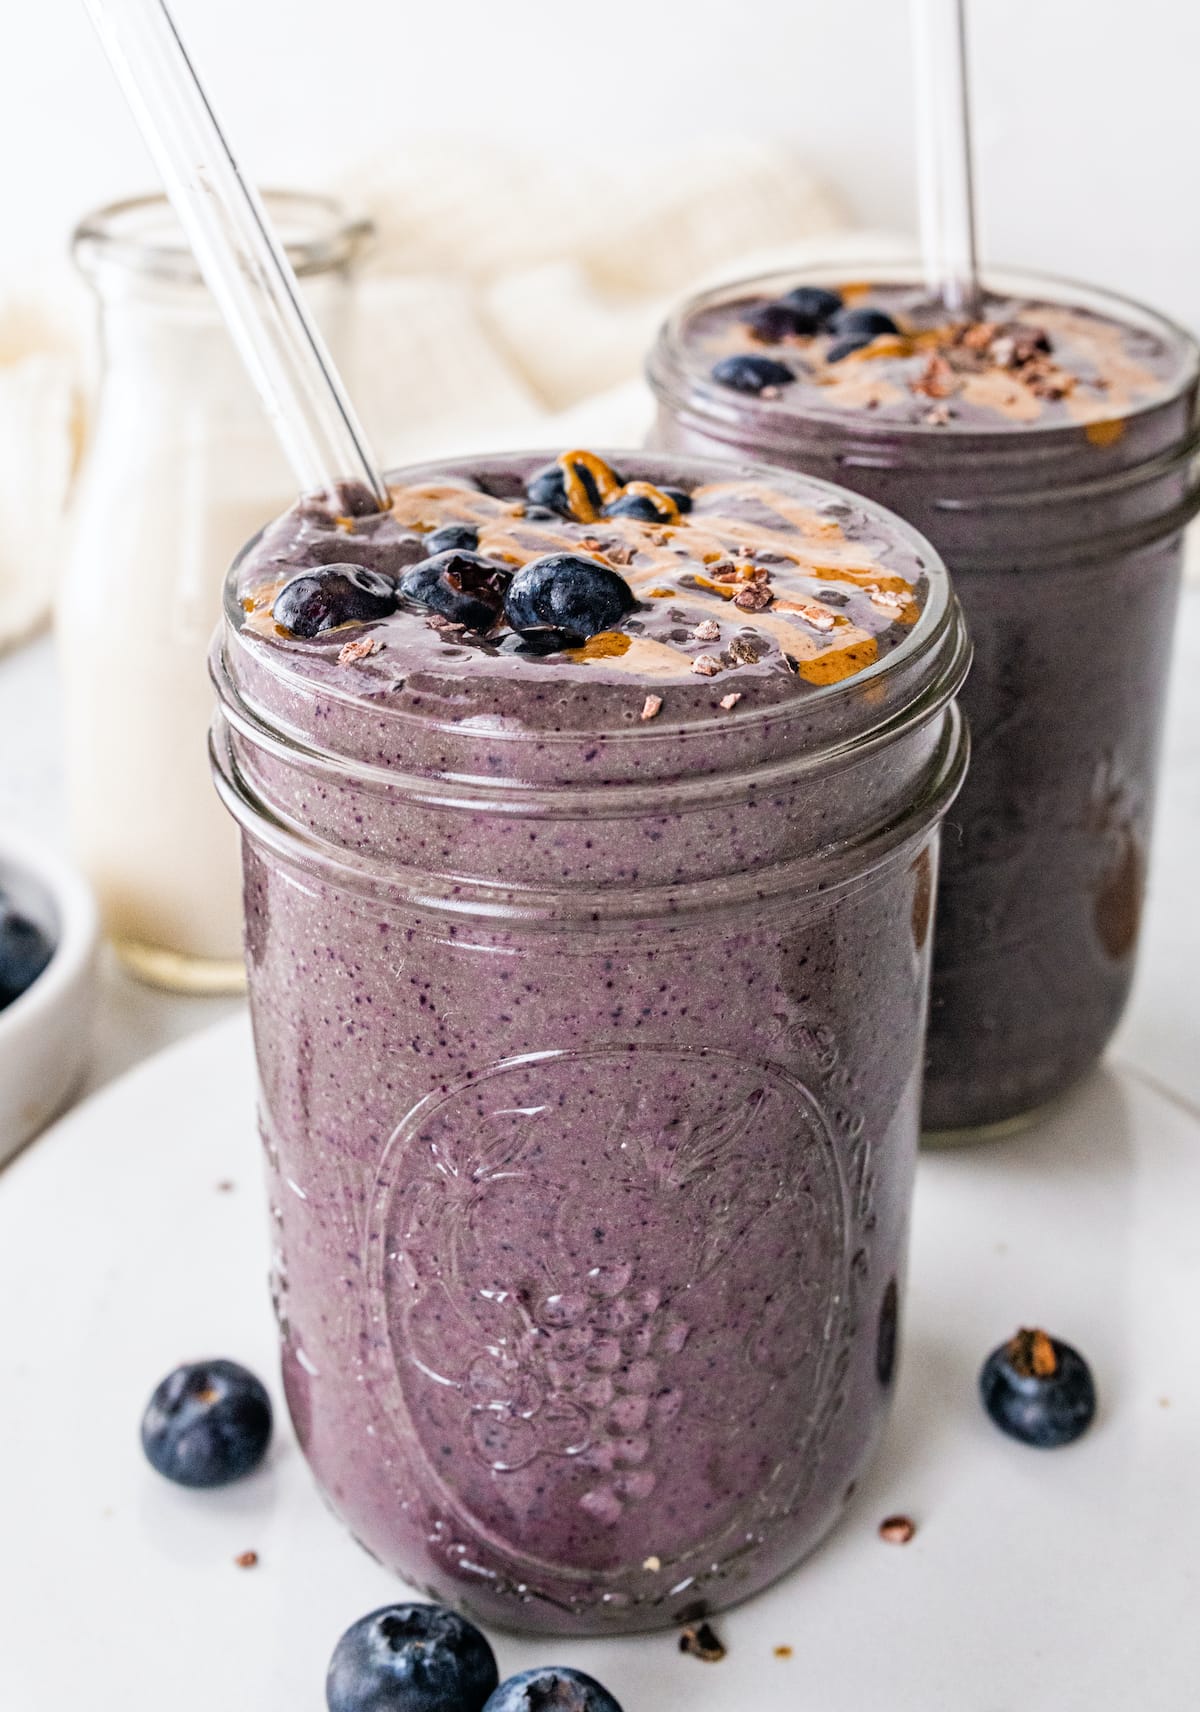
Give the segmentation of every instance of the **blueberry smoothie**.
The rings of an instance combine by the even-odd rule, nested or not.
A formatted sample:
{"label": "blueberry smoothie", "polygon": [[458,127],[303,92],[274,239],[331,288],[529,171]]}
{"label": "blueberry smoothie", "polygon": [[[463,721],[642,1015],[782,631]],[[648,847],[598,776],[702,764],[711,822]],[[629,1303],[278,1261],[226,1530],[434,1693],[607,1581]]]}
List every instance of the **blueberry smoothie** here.
{"label": "blueberry smoothie", "polygon": [[807,1554],[843,1511],[893,1390],[918,1103],[938,828],[966,762],[953,696],[967,667],[964,631],[940,561],[920,535],[876,506],[817,481],[689,459],[581,452],[441,464],[398,474],[383,515],[356,489],[295,506],[250,546],[232,572],[213,666],[221,703],[212,741],[219,790],[243,827],[248,958],[275,1243],[274,1287],[288,1400],[303,1449],[328,1500],[367,1549],[410,1580],[501,1625],[583,1634],[660,1627],[747,1597]]}
{"label": "blueberry smoothie", "polygon": [[753,456],[838,480],[897,511],[932,540],[950,567],[975,648],[963,703],[972,735],[972,769],[945,836],[934,955],[924,1125],[946,1139],[1021,1123],[1093,1067],[1121,1015],[1132,977],[1143,891],[1161,715],[1182,549],[1182,529],[1196,507],[1196,346],[1181,330],[1134,305],[1050,281],[997,281],[975,322],[954,324],[900,268],[854,282],[794,274],[746,282],[687,303],[661,333],[649,367],[660,408],[654,443],[673,450]]}

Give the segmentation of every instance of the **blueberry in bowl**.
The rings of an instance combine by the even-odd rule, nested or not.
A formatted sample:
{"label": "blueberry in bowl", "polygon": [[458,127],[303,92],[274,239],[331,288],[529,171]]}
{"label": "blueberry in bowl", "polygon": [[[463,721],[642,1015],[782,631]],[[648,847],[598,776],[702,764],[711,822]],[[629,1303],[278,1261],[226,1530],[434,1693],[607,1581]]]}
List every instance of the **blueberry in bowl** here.
{"label": "blueberry in bowl", "polygon": [[397,1603],[374,1611],[350,1626],[338,1640],[326,1677],[327,1712],[480,1712],[500,1680],[490,1643],[473,1623],[443,1606],[424,1603]]}
{"label": "blueberry in bowl", "polygon": [[50,962],[53,948],[49,933],[20,909],[9,895],[0,889],[0,1010],[5,1009],[31,987]]}
{"label": "blueberry in bowl", "polygon": [[96,993],[96,964],[99,930],[95,901],[85,880],[51,848],[7,832],[0,836],[0,1164],[58,1113],[77,1087],[86,1065]]}

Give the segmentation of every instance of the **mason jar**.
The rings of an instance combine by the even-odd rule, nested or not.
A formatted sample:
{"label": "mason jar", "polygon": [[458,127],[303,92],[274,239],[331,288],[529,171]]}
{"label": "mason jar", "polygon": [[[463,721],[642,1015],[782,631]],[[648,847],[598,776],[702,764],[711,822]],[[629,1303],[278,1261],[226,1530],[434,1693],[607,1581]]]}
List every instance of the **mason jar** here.
{"label": "mason jar", "polygon": [[[842,286],[828,268],[741,281],[683,303],[662,328],[648,365],[658,407],[653,445],[698,455],[750,456],[836,480],[898,512],[930,538],[950,569],[974,646],[974,664],[961,701],[972,733],[971,769],[944,842],[933,966],[924,1123],[931,1141],[962,1140],[1022,1126],[1094,1067],[1122,1014],[1132,980],[1144,891],[1159,742],[1185,526],[1197,508],[1197,347],[1187,333],[1140,305],[1069,282],[989,271],[985,284],[997,297],[1075,311],[1159,356],[1163,383],[1140,400],[1101,402],[1092,420],[955,422],[935,407],[917,420],[888,420],[871,388],[858,406],[739,395],[713,382],[698,332],[748,300],[777,298],[797,285]],[[850,292],[920,285],[920,272],[890,263],[858,269]]]}
{"label": "mason jar", "polygon": [[[244,984],[237,841],[213,797],[206,762],[206,736],[212,704],[205,663],[226,566],[245,537],[289,500],[288,470],[166,198],[154,196],[114,204],[84,218],[74,236],[74,258],[98,298],[100,367],[92,427],[72,503],[73,546],[59,593],[56,616],[70,819],[76,852],[98,895],[105,929],[128,968],[153,983],[190,992],[237,990]],[[318,318],[336,348],[343,334],[352,266],[370,228],[323,197],[275,192],[266,199]]]}
{"label": "mason jar", "polygon": [[[842,1513],[892,1396],[914,1160],[939,822],[962,780],[966,740],[952,699],[967,667],[965,633],[940,560],[907,525],[835,488],[758,470],[793,503],[858,516],[922,567],[924,607],[899,646],[856,674],[769,702],[672,718],[674,689],[651,721],[616,676],[576,674],[562,655],[533,670],[499,649],[486,659],[428,629],[427,659],[414,669],[387,639],[360,693],[337,662],[345,632],[280,647],[235,564],[214,655],[216,782],[243,835],[248,969],[275,1247],[274,1286],[287,1398],[300,1443],[329,1501],[368,1550],[416,1584],[499,1624],[571,1634],[655,1628],[744,1599],[805,1555]],[[400,472],[392,481],[437,497],[472,482],[517,501],[538,458],[508,456]],[[736,480],[730,467],[631,452],[613,461],[660,487]],[[274,532],[254,551],[276,579],[330,557],[300,522],[300,554]],[[328,551],[383,565],[378,536],[344,533]]]}

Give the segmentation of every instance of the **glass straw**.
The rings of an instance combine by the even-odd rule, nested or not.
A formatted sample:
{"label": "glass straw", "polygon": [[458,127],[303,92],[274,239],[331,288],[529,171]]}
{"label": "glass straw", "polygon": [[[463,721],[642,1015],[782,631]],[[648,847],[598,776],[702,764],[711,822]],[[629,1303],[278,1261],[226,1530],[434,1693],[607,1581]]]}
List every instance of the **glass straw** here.
{"label": "glass straw", "polygon": [[83,0],[160,173],[202,273],[216,300],[303,493],[331,493],[341,479],[365,482],[381,510],[390,502],[355,412],[322,337],[302,301],[297,278],[253,186],[244,178],[163,0]]}
{"label": "glass straw", "polygon": [[921,244],[927,288],[952,316],[978,318],[980,299],[977,260],[964,0],[911,0],[917,127],[917,172]]}

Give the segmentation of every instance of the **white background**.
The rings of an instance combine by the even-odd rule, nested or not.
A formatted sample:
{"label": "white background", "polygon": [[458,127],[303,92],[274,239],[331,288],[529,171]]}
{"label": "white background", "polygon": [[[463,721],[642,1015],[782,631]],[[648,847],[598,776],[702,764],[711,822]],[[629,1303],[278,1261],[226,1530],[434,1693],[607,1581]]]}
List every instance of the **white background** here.
{"label": "white background", "polygon": [[[263,181],[321,185],[383,145],[417,152],[435,131],[524,137],[561,151],[582,135],[615,149],[656,137],[743,130],[791,136],[862,221],[902,229],[914,226],[907,18],[905,0],[596,0],[174,0],[175,14],[224,110],[248,168]],[[1132,292],[1200,326],[1200,8],[1177,0],[971,0],[984,249],[995,260],[1045,267]],[[36,265],[60,258],[73,218],[91,204],[149,185],[149,169],[78,0],[0,0],[0,283],[18,282]],[[581,195],[602,195],[602,185],[581,184]]]}

